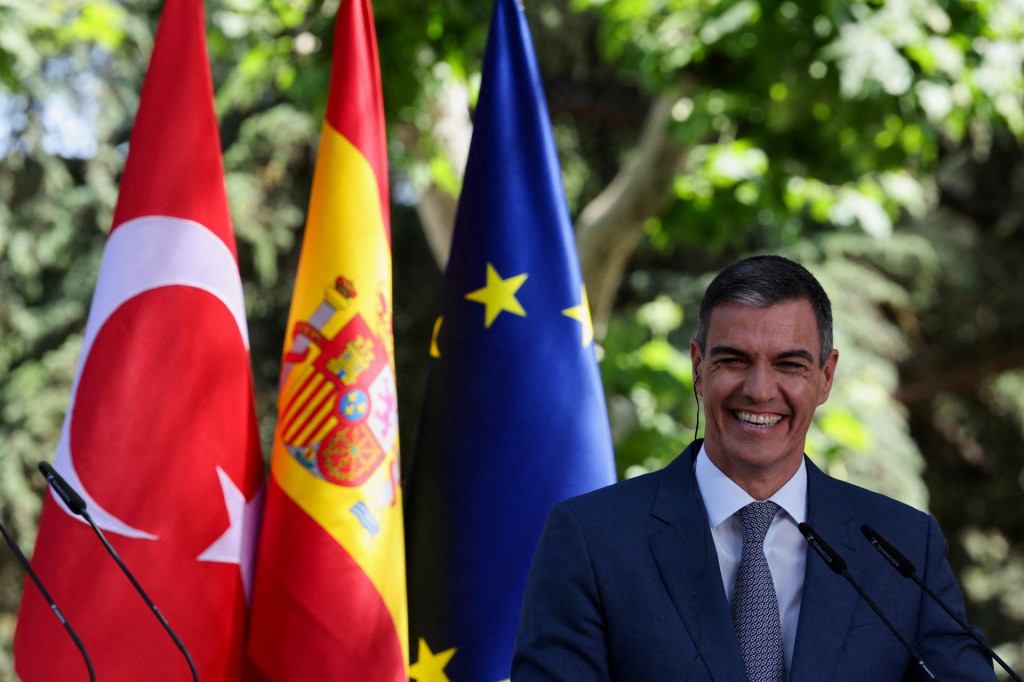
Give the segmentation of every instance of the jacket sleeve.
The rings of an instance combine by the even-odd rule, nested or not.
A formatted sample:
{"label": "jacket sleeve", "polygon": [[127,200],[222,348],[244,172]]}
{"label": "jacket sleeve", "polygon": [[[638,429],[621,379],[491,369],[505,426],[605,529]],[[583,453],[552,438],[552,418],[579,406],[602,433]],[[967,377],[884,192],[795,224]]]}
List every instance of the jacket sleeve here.
{"label": "jacket sleeve", "polygon": [[599,593],[583,528],[568,505],[560,502],[551,509],[529,574],[515,646],[511,678],[513,682],[563,682],[567,680],[610,681],[605,625]]}
{"label": "jacket sleeve", "polygon": [[[918,636],[915,645],[923,659],[937,678],[947,682],[962,681],[971,682],[996,681],[992,660],[970,635],[964,633],[956,621],[927,595],[922,595],[918,617]],[[947,559],[948,546],[935,519],[929,516],[926,565],[921,572],[920,578],[966,623],[964,601]],[[918,672],[914,679],[927,679],[923,672]]]}

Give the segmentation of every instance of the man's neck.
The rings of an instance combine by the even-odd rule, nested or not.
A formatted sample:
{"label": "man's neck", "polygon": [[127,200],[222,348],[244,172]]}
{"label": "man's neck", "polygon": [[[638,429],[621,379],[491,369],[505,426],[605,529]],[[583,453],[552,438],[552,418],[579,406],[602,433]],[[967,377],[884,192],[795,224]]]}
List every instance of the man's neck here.
{"label": "man's neck", "polygon": [[799,469],[803,461],[803,456],[790,458],[772,468],[730,466],[730,462],[721,462],[705,444],[705,450],[711,462],[721,471],[754,499],[760,501],[767,500],[787,483]]}

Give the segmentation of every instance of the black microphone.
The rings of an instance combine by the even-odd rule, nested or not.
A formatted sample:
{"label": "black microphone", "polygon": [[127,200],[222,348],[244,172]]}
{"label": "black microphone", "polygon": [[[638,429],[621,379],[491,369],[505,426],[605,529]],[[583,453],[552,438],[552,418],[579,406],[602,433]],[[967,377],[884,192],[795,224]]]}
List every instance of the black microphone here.
{"label": "black microphone", "polygon": [[96,678],[91,661],[83,644],[42,583],[41,580],[32,568],[20,548],[4,526],[0,522],[0,531],[13,552],[36,586],[81,653],[88,670],[90,681],[95,682]]}
{"label": "black microphone", "polygon": [[86,517],[86,504],[82,497],[72,488],[65,481],[48,462],[43,461],[39,463],[39,469],[44,476],[48,483],[58,495],[72,513]]}
{"label": "black microphone", "polygon": [[893,624],[848,572],[846,562],[806,523],[799,523],[798,528],[809,544],[833,571],[847,580],[917,662],[920,667],[930,679],[936,679],[919,654],[913,647],[900,633]]}
{"label": "black microphone", "polygon": [[891,544],[887,541],[876,531],[869,526],[862,524],[861,529],[864,536],[901,575],[912,580],[954,619],[959,626],[969,635],[1017,682],[1024,682],[991,648],[964,620],[926,584],[920,578],[913,564]]}
{"label": "black microphone", "polygon": [[47,461],[39,462],[39,468],[49,484],[63,501],[69,510],[85,519],[95,532],[108,552],[145,602],[184,656],[190,668],[194,682],[198,682],[199,678],[191,656],[183,643],[172,629],[167,621],[127,567],[86,510],[86,503],[81,497],[53,467]]}

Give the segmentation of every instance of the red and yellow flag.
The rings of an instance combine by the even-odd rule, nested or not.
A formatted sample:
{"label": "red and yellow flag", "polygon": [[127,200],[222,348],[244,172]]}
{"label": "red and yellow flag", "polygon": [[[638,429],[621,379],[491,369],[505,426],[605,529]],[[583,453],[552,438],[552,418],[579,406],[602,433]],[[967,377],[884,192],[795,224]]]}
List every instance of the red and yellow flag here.
{"label": "red and yellow flag", "polygon": [[271,475],[256,568],[249,650],[263,673],[275,681],[320,679],[394,682],[407,679],[407,617],[392,323],[389,205],[383,109],[375,32],[370,0],[342,0],[336,22],[331,84],[285,343],[279,395],[279,416],[271,463]]}

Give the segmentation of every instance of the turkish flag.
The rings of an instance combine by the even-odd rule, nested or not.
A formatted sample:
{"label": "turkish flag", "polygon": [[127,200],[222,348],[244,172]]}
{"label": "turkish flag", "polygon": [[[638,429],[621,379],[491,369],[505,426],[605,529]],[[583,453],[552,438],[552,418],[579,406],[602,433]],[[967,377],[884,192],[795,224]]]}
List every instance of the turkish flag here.
{"label": "turkish flag", "polygon": [[[238,681],[245,673],[244,647],[248,585],[264,472],[256,423],[242,289],[225,191],[201,0],[166,0],[141,96],[113,225],[106,246],[56,458],[56,469],[83,495],[91,515],[190,652],[201,679]],[[185,658],[86,524],[47,494],[32,563],[88,650],[99,680],[181,680],[190,677]],[[14,643],[16,670],[25,682],[86,678],[80,654],[33,585],[26,583]]]}

